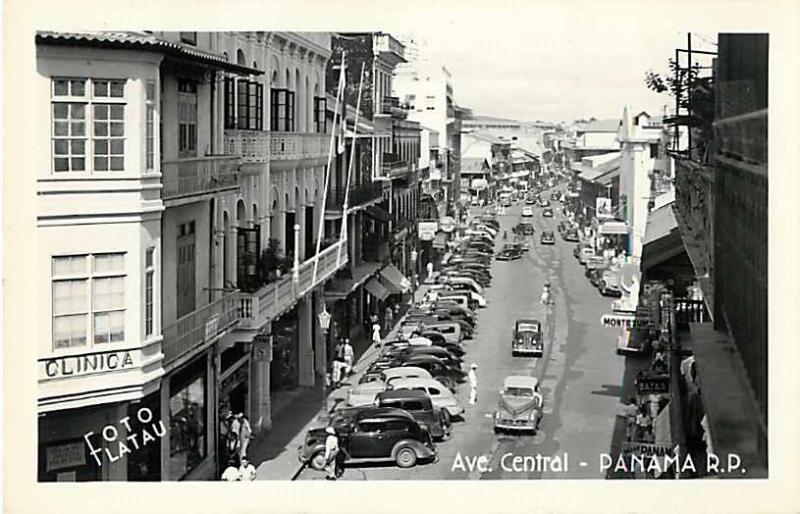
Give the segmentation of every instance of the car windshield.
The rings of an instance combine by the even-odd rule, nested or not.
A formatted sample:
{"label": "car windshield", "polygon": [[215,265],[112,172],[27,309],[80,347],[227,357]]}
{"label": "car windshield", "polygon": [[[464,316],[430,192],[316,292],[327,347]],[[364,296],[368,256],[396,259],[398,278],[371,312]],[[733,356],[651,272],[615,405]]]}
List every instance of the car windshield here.
{"label": "car windshield", "polygon": [[518,332],[537,332],[540,330],[539,329],[538,325],[526,323],[522,323],[518,325]]}
{"label": "car windshield", "polygon": [[505,396],[523,397],[527,397],[532,398],[534,393],[532,389],[528,388],[518,387],[508,387],[505,391]]}

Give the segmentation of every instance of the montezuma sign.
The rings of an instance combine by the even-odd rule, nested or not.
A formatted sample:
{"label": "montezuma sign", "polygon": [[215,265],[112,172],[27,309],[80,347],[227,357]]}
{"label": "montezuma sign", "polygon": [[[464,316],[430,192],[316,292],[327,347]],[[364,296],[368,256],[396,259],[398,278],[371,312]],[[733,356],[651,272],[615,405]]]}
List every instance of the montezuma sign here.
{"label": "montezuma sign", "polygon": [[614,328],[618,327],[631,328],[645,328],[649,325],[650,319],[648,317],[614,314],[606,314],[601,317],[601,324],[605,327]]}

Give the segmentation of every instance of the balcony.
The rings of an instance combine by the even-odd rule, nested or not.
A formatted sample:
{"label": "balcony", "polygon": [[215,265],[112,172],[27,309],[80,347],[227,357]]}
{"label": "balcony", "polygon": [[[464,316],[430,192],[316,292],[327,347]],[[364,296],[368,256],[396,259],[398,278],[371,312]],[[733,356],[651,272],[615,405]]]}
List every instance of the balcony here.
{"label": "balcony", "polygon": [[375,48],[382,58],[390,62],[393,67],[400,63],[406,62],[404,54],[405,46],[389,34],[378,34],[375,39]]}
{"label": "balcony", "polygon": [[[350,188],[348,199],[348,206],[351,208],[361,206],[382,198],[383,185],[379,182],[368,182],[357,186]],[[335,188],[328,192],[326,202],[326,211],[332,211],[341,212],[344,204],[346,188]]]}
{"label": "balcony", "polygon": [[392,153],[383,153],[383,163],[382,170],[384,175],[392,178],[404,176],[411,172],[411,164],[401,159],[399,155]]}
{"label": "balcony", "polygon": [[166,368],[180,358],[190,358],[193,353],[197,353],[208,344],[212,343],[217,337],[223,334],[237,323],[239,319],[239,292],[233,292],[180,318],[170,325],[163,328],[162,351],[164,355],[163,366]]}
{"label": "balcony", "polygon": [[756,165],[766,165],[768,161],[768,113],[767,108],[742,115],[725,118],[714,123],[715,136],[718,152],[722,156]]}
{"label": "balcony", "polygon": [[322,133],[269,132],[270,142],[269,149],[271,161],[281,161],[324,158],[328,155],[330,135]]}
{"label": "balcony", "polygon": [[395,118],[403,119],[407,119],[407,112],[403,105],[401,105],[399,98],[388,96],[382,99],[381,109],[380,113],[386,115],[390,115]]}
{"label": "balcony", "polygon": [[224,143],[225,153],[229,155],[240,155],[242,164],[252,164],[265,163],[269,161],[270,153],[270,132],[259,130],[248,130],[226,129]]}
{"label": "balcony", "polygon": [[[241,329],[258,330],[266,323],[291,308],[310,291],[332,277],[336,272],[348,262],[346,241],[339,241],[319,253],[317,258],[313,257],[300,264],[297,276],[298,280],[295,282],[293,273],[288,273],[276,281],[265,285],[255,293],[240,293],[238,298],[237,309],[239,324],[237,328]],[[314,270],[316,266],[316,277]]]}
{"label": "balcony", "polygon": [[233,155],[213,155],[209,156],[181,159],[162,162],[163,185],[162,196],[163,201],[186,199],[193,197],[217,193],[222,191],[238,189],[239,167],[240,157]]}

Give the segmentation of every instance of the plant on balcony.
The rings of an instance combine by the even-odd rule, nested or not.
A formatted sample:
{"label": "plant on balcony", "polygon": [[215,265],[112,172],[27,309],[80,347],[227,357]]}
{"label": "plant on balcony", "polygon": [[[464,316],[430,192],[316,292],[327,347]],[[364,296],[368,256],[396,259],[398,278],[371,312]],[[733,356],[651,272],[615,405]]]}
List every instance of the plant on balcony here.
{"label": "plant on balcony", "polygon": [[285,265],[286,260],[282,255],[280,243],[277,239],[271,239],[261,253],[260,264],[264,284],[275,281],[283,271],[282,269]]}

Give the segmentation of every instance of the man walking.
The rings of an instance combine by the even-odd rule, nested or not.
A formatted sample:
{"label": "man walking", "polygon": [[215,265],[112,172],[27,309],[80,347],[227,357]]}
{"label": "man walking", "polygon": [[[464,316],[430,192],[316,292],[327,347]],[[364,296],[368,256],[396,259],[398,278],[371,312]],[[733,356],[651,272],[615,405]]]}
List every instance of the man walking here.
{"label": "man walking", "polygon": [[325,445],[326,480],[337,480],[337,458],[339,451],[339,444],[337,435],[333,427],[330,426],[326,428],[327,435]]}
{"label": "man walking", "polygon": [[477,400],[477,363],[472,363],[470,370],[468,374],[468,378],[470,386],[470,396],[469,401],[470,405],[474,405]]}
{"label": "man walking", "polygon": [[346,338],[344,342],[343,349],[343,358],[345,366],[344,370],[345,378],[353,373],[354,350],[350,342],[349,338]]}
{"label": "man walking", "polygon": [[372,340],[376,347],[378,347],[381,355],[383,354],[383,347],[381,339],[381,327],[376,315],[374,322],[372,326]]}

